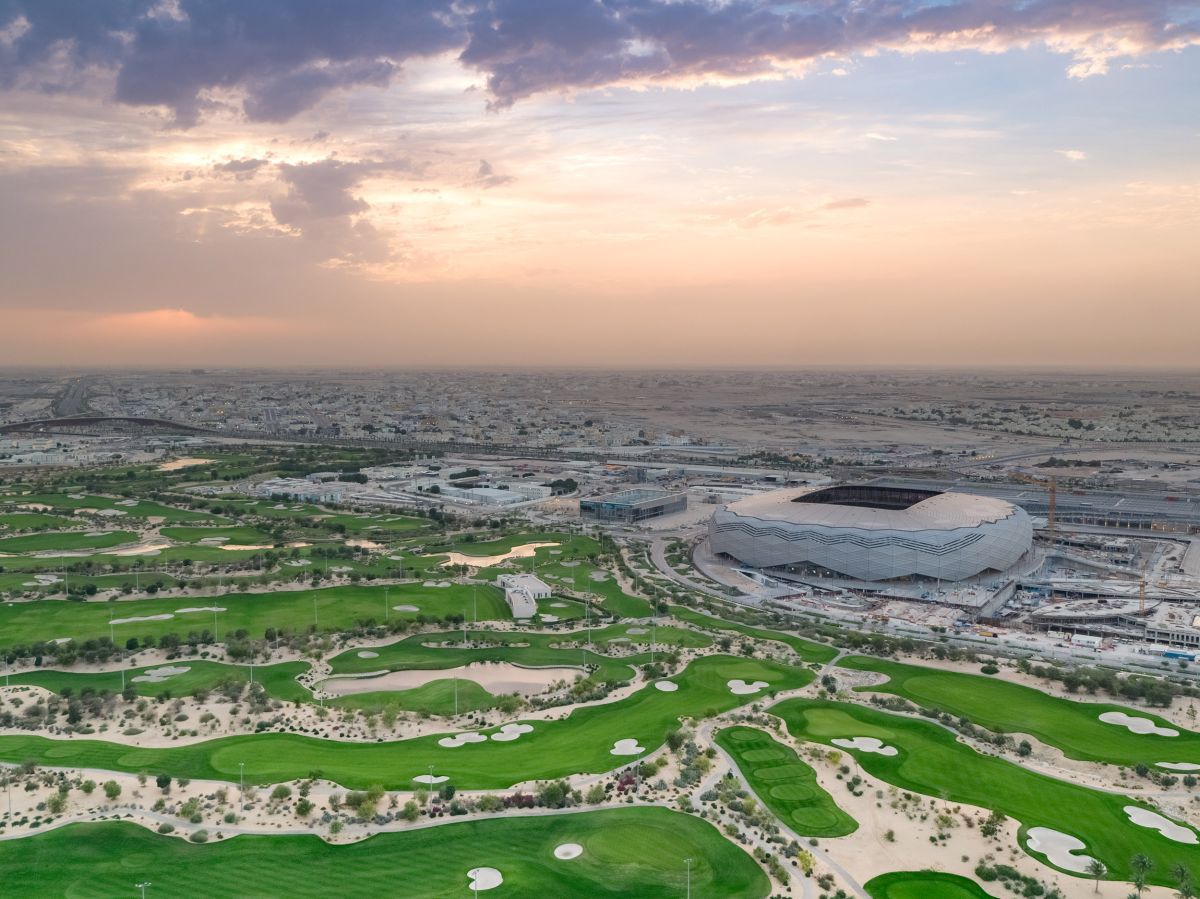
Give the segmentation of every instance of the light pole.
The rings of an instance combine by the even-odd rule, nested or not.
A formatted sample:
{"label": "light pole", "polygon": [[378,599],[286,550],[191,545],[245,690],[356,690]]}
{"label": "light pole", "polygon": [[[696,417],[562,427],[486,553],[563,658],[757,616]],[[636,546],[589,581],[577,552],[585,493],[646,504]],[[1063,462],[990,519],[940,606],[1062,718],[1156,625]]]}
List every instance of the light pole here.
{"label": "light pole", "polygon": [[140,889],[142,899],[145,899],[146,892],[146,888],[152,885],[152,883],[148,881],[136,884],[136,887]]}
{"label": "light pole", "polygon": [[685,861],[687,868],[686,895],[687,899],[690,899],[690,877],[692,862],[692,858],[686,858]]}
{"label": "light pole", "polygon": [[434,775],[433,773],[435,768],[435,764],[429,764],[429,775],[428,777],[429,781],[428,786],[431,794],[433,792],[434,780]]}
{"label": "light pole", "polygon": [[385,619],[385,624],[389,622],[390,609],[389,600],[389,588],[385,586],[385,599],[384,603]]}
{"label": "light pole", "polygon": [[239,786],[240,792],[244,794],[244,766],[245,764],[243,760],[242,762],[239,762]]}

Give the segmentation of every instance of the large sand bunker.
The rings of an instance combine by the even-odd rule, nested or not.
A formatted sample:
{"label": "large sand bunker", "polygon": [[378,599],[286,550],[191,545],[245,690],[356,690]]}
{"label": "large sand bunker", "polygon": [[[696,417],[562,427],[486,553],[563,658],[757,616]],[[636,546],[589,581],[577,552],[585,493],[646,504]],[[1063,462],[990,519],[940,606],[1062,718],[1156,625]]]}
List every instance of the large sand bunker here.
{"label": "large sand bunker", "polygon": [[113,619],[110,624],[115,625],[170,620],[175,616],[171,613],[166,613],[155,615],[134,617]]}
{"label": "large sand bunker", "polygon": [[678,690],[678,684],[674,682],[665,680],[655,682],[655,688],[660,691],[665,692],[674,692]]}
{"label": "large sand bunker", "polygon": [[1200,764],[1185,762],[1158,762],[1155,766],[1168,770],[1185,772],[1200,771]]}
{"label": "large sand bunker", "polygon": [[475,743],[487,742],[487,737],[481,734],[473,732],[466,732],[447,737],[441,738],[438,742],[440,746],[447,748],[457,748],[464,745]]}
{"label": "large sand bunker", "polygon": [[1136,806],[1131,805],[1123,807],[1125,812],[1133,823],[1141,826],[1157,830],[1163,836],[1178,843],[1197,844],[1200,840],[1195,832],[1156,812]]}
{"label": "large sand bunker", "polygon": [[727,685],[731,693],[735,695],[751,695],[768,686],[767,682],[757,680],[749,683],[741,679],[728,680]]}
{"label": "large sand bunker", "polygon": [[490,567],[512,559],[528,558],[534,556],[538,548],[560,546],[558,542],[537,542],[524,544],[514,547],[506,553],[489,556],[474,556],[456,552],[447,553],[447,560],[441,563],[443,567],[453,565],[464,565],[475,568]]}
{"label": "large sand bunker", "polygon": [[1027,836],[1027,847],[1034,852],[1041,853],[1053,864],[1063,869],[1077,873],[1087,873],[1089,864],[1097,860],[1093,856],[1076,854],[1086,848],[1086,844],[1072,836],[1046,827],[1035,827],[1029,829]]}
{"label": "large sand bunker", "polygon": [[895,756],[898,752],[897,748],[884,744],[881,740],[870,737],[855,737],[853,738],[836,738],[831,740],[832,744],[842,748],[851,749],[887,756]]}
{"label": "large sand bunker", "polygon": [[191,667],[183,666],[164,666],[162,667],[147,669],[142,675],[136,676],[131,679],[134,682],[161,683],[174,676],[188,672]]}
{"label": "large sand bunker", "polygon": [[610,753],[614,755],[637,755],[647,751],[640,745],[636,739],[622,739],[615,741]]}
{"label": "large sand bunker", "polygon": [[158,465],[156,470],[166,472],[174,471],[193,466],[208,464],[215,461],[211,459],[188,457],[162,463]]}
{"label": "large sand bunker", "polygon": [[502,726],[498,732],[491,734],[490,739],[499,742],[509,742],[517,740],[522,735],[533,731],[532,725],[519,723],[510,723]]}
{"label": "large sand bunker", "polygon": [[467,872],[469,879],[469,889],[475,891],[488,890],[500,886],[504,880],[500,871],[491,867],[478,867],[471,869]]}
{"label": "large sand bunker", "polygon": [[1155,724],[1152,719],[1136,716],[1131,716],[1121,712],[1110,711],[1099,715],[1099,720],[1105,723],[1126,727],[1130,731],[1136,734],[1145,735],[1150,734],[1169,737],[1175,737],[1179,735],[1179,731],[1171,728],[1161,727]]}
{"label": "large sand bunker", "polygon": [[414,781],[426,785],[431,786],[443,783],[449,780],[449,776],[436,776],[425,774],[427,775],[419,775],[413,778]]}
{"label": "large sand bunker", "polygon": [[449,669],[412,669],[397,671],[374,672],[357,676],[338,676],[323,681],[317,686],[323,691],[339,696],[382,691],[399,691],[417,688],[434,681],[455,678],[473,681],[493,695],[516,693],[529,696],[544,692],[559,681],[571,682],[584,671],[580,668],[562,667],[528,668],[505,662],[481,662]]}

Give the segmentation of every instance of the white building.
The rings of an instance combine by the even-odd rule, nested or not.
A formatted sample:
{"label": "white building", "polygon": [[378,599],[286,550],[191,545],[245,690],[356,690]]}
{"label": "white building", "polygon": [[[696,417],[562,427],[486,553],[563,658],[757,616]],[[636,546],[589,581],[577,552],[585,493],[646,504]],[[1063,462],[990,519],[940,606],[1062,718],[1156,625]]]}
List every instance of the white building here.
{"label": "white building", "polygon": [[550,598],[551,594],[551,587],[534,575],[526,574],[509,574],[499,576],[497,583],[505,590],[505,597],[514,617],[520,619],[527,619],[538,613],[537,600]]}

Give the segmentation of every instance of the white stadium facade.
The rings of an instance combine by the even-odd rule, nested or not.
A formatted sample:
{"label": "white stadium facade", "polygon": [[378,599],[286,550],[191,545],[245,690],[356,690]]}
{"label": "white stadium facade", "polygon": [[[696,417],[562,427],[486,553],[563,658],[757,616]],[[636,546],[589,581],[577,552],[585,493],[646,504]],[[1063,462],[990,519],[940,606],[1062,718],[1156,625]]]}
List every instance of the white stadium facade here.
{"label": "white stadium facade", "polygon": [[777,490],[728,504],[714,514],[708,527],[712,552],[732,557],[747,566],[781,572],[819,572],[832,576],[875,582],[907,578],[963,580],[986,571],[1005,571],[1032,547],[1033,522],[1022,508],[998,499],[953,492],[858,485],[841,486]]}

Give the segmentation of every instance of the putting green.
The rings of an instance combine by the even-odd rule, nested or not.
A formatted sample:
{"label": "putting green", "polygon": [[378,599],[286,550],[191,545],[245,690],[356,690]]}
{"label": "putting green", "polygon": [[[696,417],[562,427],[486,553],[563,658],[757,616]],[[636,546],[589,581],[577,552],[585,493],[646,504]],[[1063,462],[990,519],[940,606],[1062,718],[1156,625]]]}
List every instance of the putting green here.
{"label": "putting green", "polygon": [[[200,846],[176,838],[159,836],[133,824],[113,822],[73,825],[24,839],[0,842],[0,881],[17,896],[68,896],[84,899],[129,895],[132,884],[150,880],[153,897],[188,899],[197,895],[275,897],[422,897],[469,896],[467,870],[482,866],[498,868],[505,880],[495,896],[628,896],[674,899],[685,891],[689,857],[693,895],[760,899],[768,894],[771,884],[753,859],[705,821],[661,808],[632,808],[532,817],[501,817],[377,835],[355,844],[330,846],[315,836],[242,836]],[[582,855],[568,862],[554,858],[555,847],[568,841],[583,846]]]}
{"label": "putting green", "polygon": [[[905,664],[870,657],[856,656],[841,660],[838,667],[882,673],[890,679],[883,685],[857,688],[861,692],[891,693],[917,704],[967,718],[982,727],[1001,733],[1027,733],[1077,759],[1126,765],[1164,761],[1200,763],[1200,733],[1186,730],[1145,710],[1104,703],[1079,702],[1052,696],[1033,688],[989,677]],[[1154,724],[1179,731],[1178,737],[1134,733],[1124,726],[1101,722],[1098,717],[1105,712],[1118,712],[1152,720]]]}
{"label": "putting green", "polygon": [[892,872],[872,878],[863,886],[874,899],[995,899],[973,880],[959,875],[925,870],[919,871]]}
{"label": "putting green", "polygon": [[[245,763],[245,776],[256,783],[276,783],[304,777],[316,771],[348,788],[365,788],[377,783],[394,790],[411,787],[413,777],[425,773],[431,763],[460,789],[497,789],[529,780],[553,778],[575,773],[601,773],[631,762],[637,757],[611,754],[616,741],[633,739],[649,753],[661,745],[683,716],[698,719],[769,697],[780,690],[799,688],[812,680],[812,672],[754,659],[711,656],[698,659],[673,678],[680,690],[667,694],[650,685],[617,702],[575,709],[566,719],[528,722],[534,728],[513,741],[487,741],[448,749],[437,743],[442,734],[385,743],[345,743],[290,734],[258,734],[223,738],[177,747],[133,750],[116,743],[92,740],[72,740],[77,752],[72,765],[106,770],[163,773],[194,778],[237,780],[240,763]],[[41,736],[0,736],[0,759],[7,761],[48,760],[47,752],[63,744]],[[770,685],[755,695],[739,696],[729,692],[728,679],[763,680]]]}
{"label": "putting green", "polygon": [[1166,885],[1174,884],[1170,871],[1178,861],[1200,871],[1200,846],[1177,843],[1150,829],[1132,824],[1123,809],[1128,805],[1146,805],[1122,794],[1096,791],[1043,775],[1000,758],[981,754],[957,740],[954,734],[931,722],[888,713],[862,706],[827,701],[792,699],[776,704],[770,711],[782,717],[793,736],[831,745],[834,738],[873,737],[899,750],[893,757],[860,750],[846,750],[869,774],[903,789],[998,811],[1020,821],[1022,844],[1029,827],[1045,827],[1079,838],[1087,848],[1082,851],[1103,861],[1113,879],[1130,879],[1129,858],[1143,852],[1154,861],[1150,882]]}
{"label": "putting green", "polygon": [[794,750],[778,742],[761,729],[743,726],[734,726],[717,731],[716,741],[731,757],[760,800],[782,821],[801,836],[822,837],[840,837],[854,832],[859,825],[852,817],[839,808],[833,798],[817,783],[814,770],[802,761]]}

